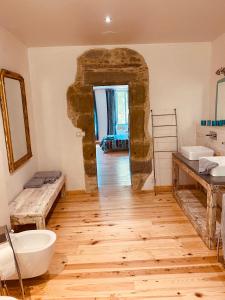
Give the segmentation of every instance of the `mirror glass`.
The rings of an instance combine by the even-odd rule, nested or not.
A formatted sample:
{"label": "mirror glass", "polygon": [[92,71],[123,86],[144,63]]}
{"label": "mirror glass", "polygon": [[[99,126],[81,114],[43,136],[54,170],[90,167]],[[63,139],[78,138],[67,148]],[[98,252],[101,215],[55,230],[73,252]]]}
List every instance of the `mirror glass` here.
{"label": "mirror glass", "polygon": [[224,120],[225,118],[225,77],[217,82],[217,86],[216,101],[216,120]]}
{"label": "mirror glass", "polygon": [[20,86],[20,82],[17,80],[9,78],[5,78],[5,91],[7,102],[8,113],[10,129],[11,137],[13,152],[14,159],[17,160],[26,154],[27,152],[26,137],[24,120],[23,113],[22,96]]}
{"label": "mirror glass", "polygon": [[24,80],[22,76],[16,73],[2,69],[0,75],[0,95],[3,121],[5,136],[6,146],[8,158],[9,171],[12,173],[23,164],[32,156],[31,147],[29,128],[28,119],[26,97]]}

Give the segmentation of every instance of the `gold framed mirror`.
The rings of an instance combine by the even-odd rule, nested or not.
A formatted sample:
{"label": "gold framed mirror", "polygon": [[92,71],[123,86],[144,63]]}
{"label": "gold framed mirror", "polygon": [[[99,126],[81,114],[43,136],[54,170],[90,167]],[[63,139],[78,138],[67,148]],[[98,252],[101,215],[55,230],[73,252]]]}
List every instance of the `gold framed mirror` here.
{"label": "gold framed mirror", "polygon": [[215,119],[218,120],[224,120],[225,118],[225,77],[217,81],[216,96],[215,116]]}
{"label": "gold framed mirror", "polygon": [[31,146],[29,126],[28,117],[26,96],[24,79],[20,74],[3,69],[0,72],[0,99],[2,114],[3,123],[5,138],[8,160],[9,172],[12,173],[21,166],[28,160],[32,157],[32,153]]}

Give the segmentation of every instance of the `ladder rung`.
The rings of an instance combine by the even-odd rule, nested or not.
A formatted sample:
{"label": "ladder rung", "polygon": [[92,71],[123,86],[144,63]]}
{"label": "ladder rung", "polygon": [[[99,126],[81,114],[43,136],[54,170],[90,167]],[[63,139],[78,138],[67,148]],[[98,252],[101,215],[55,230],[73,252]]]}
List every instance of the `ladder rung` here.
{"label": "ladder rung", "polygon": [[177,138],[176,134],[175,136],[171,136],[167,135],[169,136],[156,136],[152,138]]}
{"label": "ladder rung", "polygon": [[178,125],[153,125],[153,127],[176,127]]}
{"label": "ladder rung", "polygon": [[156,115],[152,114],[153,117],[157,116],[155,117],[160,116],[175,116],[177,114],[154,114]]}

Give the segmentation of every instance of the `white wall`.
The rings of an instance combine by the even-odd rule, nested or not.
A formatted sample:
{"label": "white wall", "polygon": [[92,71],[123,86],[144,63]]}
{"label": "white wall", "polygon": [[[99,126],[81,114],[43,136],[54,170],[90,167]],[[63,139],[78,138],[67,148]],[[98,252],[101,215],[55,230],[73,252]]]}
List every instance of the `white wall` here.
{"label": "white wall", "polygon": [[107,135],[107,108],[106,93],[105,89],[95,89],[95,93],[96,105],[98,120],[98,125],[99,141],[101,141],[103,137]]}
{"label": "white wall", "polygon": [[[96,47],[88,46],[70,46],[64,47],[29,48],[29,57],[31,77],[32,95],[34,102],[37,141],[39,157],[39,168],[60,168],[66,173],[68,181],[68,189],[84,189],[84,175],[82,153],[82,138],[76,135],[79,131],[74,128],[67,116],[66,92],[69,85],[75,81],[76,63],[77,57],[87,50]],[[151,107],[155,112],[170,111],[176,107],[178,112],[180,145],[190,145],[196,143],[195,125],[202,117],[203,112],[208,102],[208,93],[211,47],[210,43],[181,43],[178,44],[128,45],[124,46],[134,49],[143,55],[148,65],[150,74],[150,99]],[[160,165],[158,173],[159,180],[158,185],[171,184],[171,162],[170,158],[160,159]],[[144,188],[151,188],[152,182],[150,178]],[[107,46],[104,48],[113,48],[119,46]]]}
{"label": "white wall", "polygon": [[78,189],[84,189],[85,185],[84,180],[84,174],[82,148],[82,137],[80,129],[75,129],[71,122],[67,116],[67,105],[66,98],[67,88],[75,81],[76,63],[76,57],[83,52],[78,46],[74,54],[73,47],[63,47],[57,48],[45,48],[29,49],[29,56],[32,92],[32,97],[34,104],[36,131],[38,159],[38,170],[61,169],[67,178],[67,189],[71,190]]}
{"label": "white wall", "polygon": [[4,29],[0,27],[0,68],[3,68],[20,73],[24,77],[25,81],[28,106],[29,122],[31,133],[31,139],[33,154],[33,158],[20,168],[11,175],[8,170],[8,164],[2,120],[2,116],[0,116],[0,167],[0,225],[9,222],[8,209],[8,202],[14,198],[22,189],[23,185],[36,170],[37,166],[33,120],[32,106],[30,94],[30,85],[27,50],[26,47],[11,34]]}
{"label": "white wall", "polygon": [[198,125],[196,126],[197,138],[197,145],[200,145],[208,147],[214,150],[215,151],[215,155],[219,155],[224,156],[225,154],[225,145],[223,144],[225,141],[225,127],[223,126],[217,126],[213,127],[213,131],[216,132],[217,136],[217,139],[212,139],[209,137],[207,135],[212,128],[211,126],[202,126]]}
{"label": "white wall", "polygon": [[214,73],[221,67],[225,67],[225,33],[212,42],[212,51],[211,62],[210,83],[210,95],[208,109],[208,113],[206,114],[206,118],[214,119],[215,117],[215,107],[216,93],[216,89],[217,81],[225,76],[222,76],[224,75],[219,76]]}

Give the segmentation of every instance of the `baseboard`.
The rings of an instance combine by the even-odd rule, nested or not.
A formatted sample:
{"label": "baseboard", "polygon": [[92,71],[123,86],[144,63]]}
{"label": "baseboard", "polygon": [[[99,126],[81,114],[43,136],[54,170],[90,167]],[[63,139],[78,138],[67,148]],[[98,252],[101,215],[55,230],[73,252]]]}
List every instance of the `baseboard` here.
{"label": "baseboard", "polygon": [[[171,185],[167,185],[169,186],[155,186],[154,191],[157,193],[161,193],[166,192],[164,193],[168,192],[172,192],[173,188],[173,186]],[[179,189],[196,189],[196,186],[192,184],[187,184],[189,185],[179,185]]]}
{"label": "baseboard", "polygon": [[[164,185],[160,186],[155,186],[155,188],[150,190],[142,190],[139,192],[144,192],[149,193],[153,192],[160,193],[167,193],[172,192],[173,188],[173,186],[171,185],[163,186]],[[72,196],[84,194],[88,194],[88,192],[84,190],[70,190],[66,191],[66,196]],[[190,185],[190,184],[188,185],[179,185],[179,189],[194,189],[197,187],[194,185]]]}
{"label": "baseboard", "polygon": [[83,194],[87,193],[86,192],[85,190],[70,190],[66,191],[66,196],[73,196]]}
{"label": "baseboard", "polygon": [[172,185],[167,185],[169,186],[155,186],[154,191],[157,193],[168,192],[172,192],[172,187],[173,189]]}
{"label": "baseboard", "polygon": [[196,189],[196,185],[194,184],[190,184],[186,185],[179,185],[178,189],[190,189],[188,190]]}

